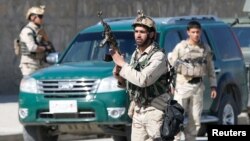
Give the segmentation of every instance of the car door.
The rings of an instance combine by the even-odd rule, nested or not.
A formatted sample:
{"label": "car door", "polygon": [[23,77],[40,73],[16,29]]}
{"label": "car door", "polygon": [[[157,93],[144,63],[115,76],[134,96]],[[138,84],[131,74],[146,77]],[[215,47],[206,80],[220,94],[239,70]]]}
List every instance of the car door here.
{"label": "car door", "polygon": [[[211,43],[211,47],[215,50],[215,58],[216,56],[215,64],[215,68],[217,73],[217,77],[218,83],[224,83],[229,80],[226,79],[230,77],[231,77],[232,83],[236,84],[239,88],[243,97],[239,96],[242,100],[246,99],[245,94],[244,94],[247,90],[246,72],[243,57],[241,53],[240,49],[229,27],[221,25],[222,26],[211,26],[206,28],[206,30],[208,34],[210,43]],[[222,88],[218,88],[219,91]],[[241,93],[237,93],[238,96]],[[236,103],[240,105],[242,104],[238,103]]]}

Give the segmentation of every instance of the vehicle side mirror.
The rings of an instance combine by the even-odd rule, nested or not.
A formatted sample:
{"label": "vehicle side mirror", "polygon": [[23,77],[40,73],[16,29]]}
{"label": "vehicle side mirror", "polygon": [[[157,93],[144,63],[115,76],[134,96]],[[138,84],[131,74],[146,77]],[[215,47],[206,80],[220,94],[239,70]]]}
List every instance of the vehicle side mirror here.
{"label": "vehicle side mirror", "polygon": [[47,63],[52,64],[54,64],[58,62],[59,54],[58,52],[53,52],[55,53],[49,53],[46,57],[46,59]]}

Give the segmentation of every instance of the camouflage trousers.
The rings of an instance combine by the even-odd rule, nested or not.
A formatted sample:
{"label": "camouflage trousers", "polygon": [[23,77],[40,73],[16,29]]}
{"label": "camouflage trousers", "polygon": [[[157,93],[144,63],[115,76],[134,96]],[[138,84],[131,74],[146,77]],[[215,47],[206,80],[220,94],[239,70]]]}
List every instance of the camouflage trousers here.
{"label": "camouflage trousers", "polygon": [[[186,83],[188,84],[183,84],[178,86],[178,83],[176,86],[174,97],[174,99],[178,101],[183,107],[185,111],[185,114],[187,114],[188,118],[187,124],[184,129],[185,141],[195,141],[196,136],[201,124],[200,122],[202,109],[203,109],[203,96],[204,90],[205,88],[203,83],[194,84]],[[181,137],[181,133],[178,133],[176,137],[175,135],[175,141],[180,141]]]}
{"label": "camouflage trousers", "polygon": [[160,131],[161,125],[162,127],[164,113],[161,111],[151,106],[150,106],[146,108],[140,108],[137,106],[134,107],[132,126],[132,130],[131,139],[133,141],[152,141],[156,139],[160,138]]}

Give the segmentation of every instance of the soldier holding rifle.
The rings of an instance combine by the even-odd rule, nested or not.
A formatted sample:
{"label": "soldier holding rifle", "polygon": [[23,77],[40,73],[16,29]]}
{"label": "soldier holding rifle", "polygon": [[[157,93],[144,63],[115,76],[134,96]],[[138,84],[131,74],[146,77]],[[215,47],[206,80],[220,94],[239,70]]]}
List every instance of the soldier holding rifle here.
{"label": "soldier holding rifle", "polygon": [[117,50],[111,50],[111,54],[116,66],[113,71],[114,75],[119,81],[126,80],[126,88],[130,96],[131,101],[129,113],[132,119],[132,133],[131,137],[132,141],[153,141],[161,140],[160,128],[161,128],[163,122],[163,118],[164,114],[160,105],[165,103],[159,103],[162,99],[167,99],[167,92],[166,94],[167,86],[166,77],[165,75],[167,70],[166,57],[164,53],[159,46],[155,41],[156,37],[156,28],[155,23],[152,18],[146,16],[139,10],[138,16],[135,20],[132,26],[134,30],[134,36],[136,43],[137,47],[132,56],[130,64],[126,63],[124,59]]}
{"label": "soldier holding rifle", "polygon": [[45,10],[45,6],[41,6],[39,7],[31,7],[28,11],[26,15],[26,19],[29,21],[27,25],[23,27],[20,33],[19,38],[19,42],[21,55],[21,59],[20,64],[19,66],[24,77],[30,74],[43,67],[44,60],[46,52],[53,52],[54,50],[52,45],[49,41],[47,35],[43,29],[41,27],[43,23],[43,17]]}

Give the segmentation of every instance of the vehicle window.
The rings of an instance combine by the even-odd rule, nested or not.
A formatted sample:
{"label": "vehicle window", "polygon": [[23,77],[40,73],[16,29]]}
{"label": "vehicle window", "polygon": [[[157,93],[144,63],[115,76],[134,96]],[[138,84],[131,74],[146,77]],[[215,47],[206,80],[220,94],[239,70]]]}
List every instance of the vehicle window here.
{"label": "vehicle window", "polygon": [[201,40],[202,42],[207,44],[210,45],[208,42],[208,40],[206,36],[204,31],[202,31]]}
{"label": "vehicle window", "polygon": [[226,59],[237,58],[241,56],[239,49],[237,46],[236,42],[233,36],[232,37],[232,32],[230,31],[228,27],[210,27],[208,30],[211,32],[213,40],[215,44],[216,50],[217,48],[220,54],[222,59]]}
{"label": "vehicle window", "polygon": [[246,47],[250,48],[250,27],[233,27],[233,30],[239,41],[241,47],[246,48]]}
{"label": "vehicle window", "polygon": [[[107,43],[104,47],[100,48],[99,45],[103,37],[101,32],[98,33],[93,33],[79,34],[73,42],[69,48],[69,49],[66,54],[62,60],[62,63],[70,62],[74,62],[93,61],[102,61],[106,53],[108,53],[108,50]],[[135,49],[135,45],[134,36],[133,32],[114,32],[115,37],[117,40],[118,46],[120,49],[122,54],[124,54],[126,58],[130,58],[132,54]]]}
{"label": "vehicle window", "polygon": [[172,52],[173,49],[176,45],[177,44],[181,41],[180,36],[178,32],[179,31],[174,30],[169,32],[168,32],[165,37],[165,39],[164,48],[166,52]]}

